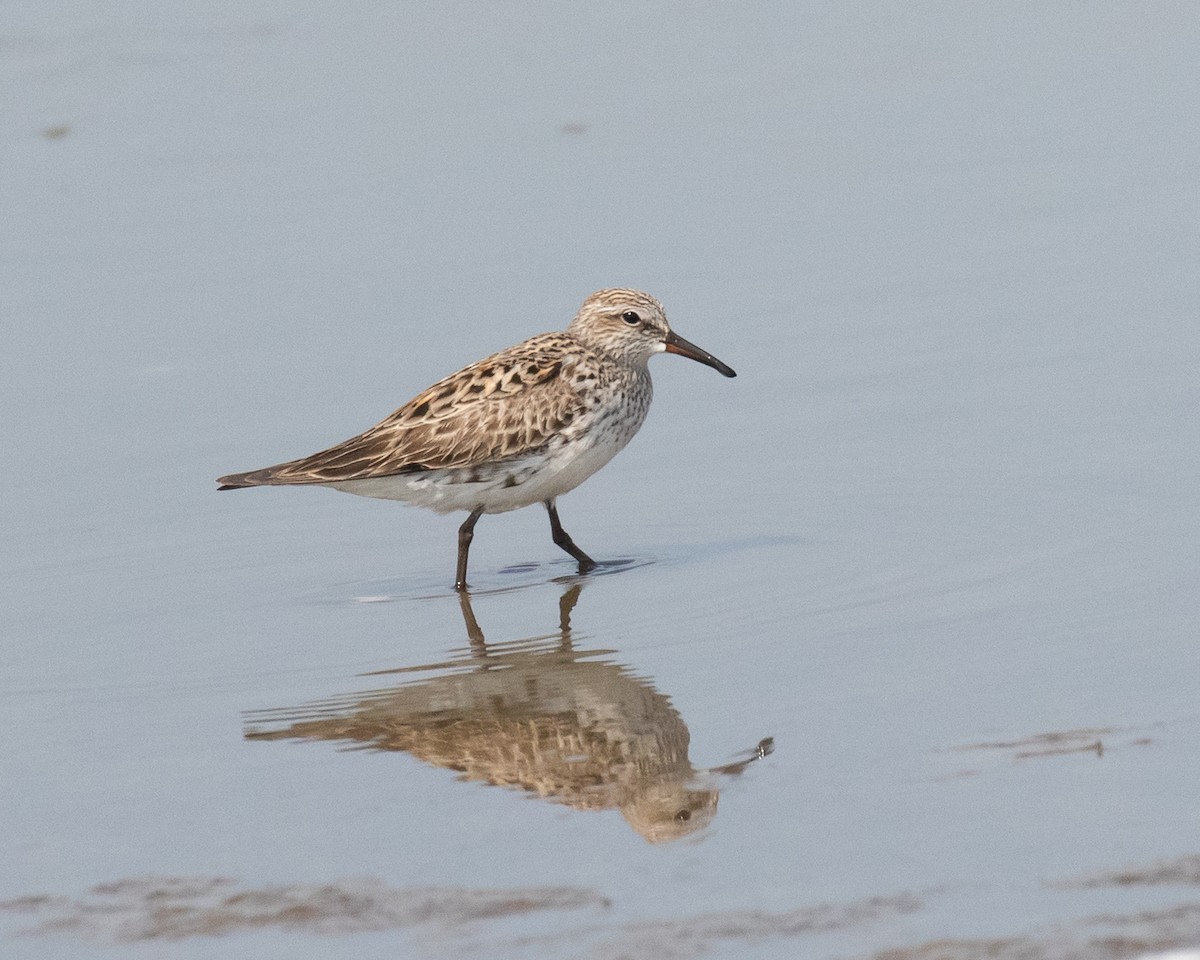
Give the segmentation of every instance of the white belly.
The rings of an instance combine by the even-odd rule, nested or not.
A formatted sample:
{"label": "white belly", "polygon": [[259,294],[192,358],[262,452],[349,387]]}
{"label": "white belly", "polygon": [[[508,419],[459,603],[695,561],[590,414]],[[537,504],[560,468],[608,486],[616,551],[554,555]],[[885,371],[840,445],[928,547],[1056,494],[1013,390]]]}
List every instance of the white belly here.
{"label": "white belly", "polygon": [[335,482],[323,485],[345,492],[368,497],[402,501],[443,513],[461,510],[470,511],[482,506],[485,513],[502,513],[558,497],[575,488],[611,460],[629,441],[636,429],[627,433],[591,432],[567,441],[537,456],[476,467],[426,471],[420,473]]}

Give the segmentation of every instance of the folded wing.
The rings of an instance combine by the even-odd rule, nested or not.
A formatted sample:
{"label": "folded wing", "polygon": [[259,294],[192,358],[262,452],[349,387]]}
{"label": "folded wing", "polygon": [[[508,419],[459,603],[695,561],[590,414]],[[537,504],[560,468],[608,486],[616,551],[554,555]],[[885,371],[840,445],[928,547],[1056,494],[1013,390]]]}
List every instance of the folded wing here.
{"label": "folded wing", "polygon": [[221,489],[278,484],[318,484],[460,467],[519,458],[542,449],[583,411],[583,404],[571,381],[575,362],[585,348],[566,334],[544,334],[476,363],[438,382],[366,432],[308,457],[250,472],[220,477]]}

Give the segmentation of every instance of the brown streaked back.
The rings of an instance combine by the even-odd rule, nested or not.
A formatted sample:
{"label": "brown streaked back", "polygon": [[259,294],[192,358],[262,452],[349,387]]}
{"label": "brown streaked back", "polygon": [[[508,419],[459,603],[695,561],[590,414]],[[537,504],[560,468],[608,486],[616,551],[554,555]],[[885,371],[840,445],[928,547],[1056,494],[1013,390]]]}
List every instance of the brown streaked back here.
{"label": "brown streaked back", "polygon": [[367,431],[311,456],[244,473],[219,477],[220,490],[262,485],[317,484],[374,478],[428,470],[465,467],[517,458],[540,450],[584,409],[583,401],[572,383],[572,375],[580,360],[595,359],[590,349],[568,333],[544,333],[471,365],[431,386]]}

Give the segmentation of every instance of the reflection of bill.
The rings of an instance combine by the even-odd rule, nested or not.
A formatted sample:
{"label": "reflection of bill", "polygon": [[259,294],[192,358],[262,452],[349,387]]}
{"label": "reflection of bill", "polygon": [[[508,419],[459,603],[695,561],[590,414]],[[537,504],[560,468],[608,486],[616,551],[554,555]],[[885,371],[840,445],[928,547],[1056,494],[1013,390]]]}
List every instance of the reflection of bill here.
{"label": "reflection of bill", "polygon": [[634,829],[652,843],[678,839],[706,825],[716,812],[718,775],[738,775],[748,763],[772,751],[769,737],[742,760],[711,770],[695,770],[688,760],[689,730],[666,696],[622,665],[596,658],[605,652],[573,650],[569,617],[582,588],[576,583],[561,596],[559,633],[496,645],[487,645],[465,593],[460,598],[471,646],[470,654],[442,664],[386,672],[439,671],[429,678],[293,708],[258,712],[248,717],[247,740],[288,739],[343,741],[369,749],[403,751],[433,765],[458,771],[462,779],[521,789],[579,810],[618,809]]}

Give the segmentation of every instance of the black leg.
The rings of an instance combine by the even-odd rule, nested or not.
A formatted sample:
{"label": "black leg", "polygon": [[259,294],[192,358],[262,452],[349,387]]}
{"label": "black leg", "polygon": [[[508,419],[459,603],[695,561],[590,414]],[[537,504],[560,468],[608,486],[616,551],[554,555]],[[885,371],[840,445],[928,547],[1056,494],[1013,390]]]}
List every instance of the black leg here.
{"label": "black leg", "polygon": [[476,523],[483,512],[483,507],[476,507],[460,527],[458,535],[458,556],[455,589],[460,591],[467,590],[466,578],[469,548],[473,538],[473,530]]}
{"label": "black leg", "polygon": [[553,542],[577,560],[579,564],[579,573],[584,574],[595,568],[597,564],[574,543],[572,539],[562,527],[557,512],[555,501],[551,499],[544,502],[549,515],[551,526]]}

